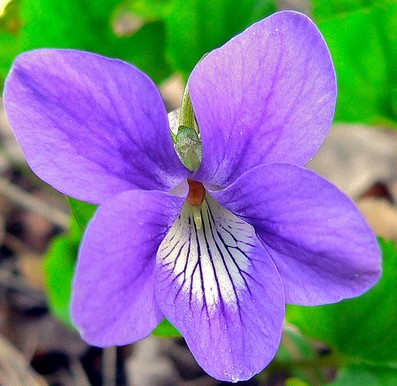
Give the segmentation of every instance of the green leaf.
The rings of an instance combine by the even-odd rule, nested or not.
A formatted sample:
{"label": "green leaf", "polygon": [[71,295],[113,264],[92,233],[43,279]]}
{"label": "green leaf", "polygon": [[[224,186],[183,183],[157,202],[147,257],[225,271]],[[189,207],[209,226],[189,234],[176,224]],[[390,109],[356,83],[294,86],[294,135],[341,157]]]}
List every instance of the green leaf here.
{"label": "green leaf", "polygon": [[148,75],[149,75],[154,82],[159,83],[166,78],[171,75],[171,69],[166,56],[166,39],[165,24],[160,21],[145,24],[138,32],[133,35],[118,39],[114,47],[103,54],[123,59],[133,64]]}
{"label": "green leaf", "polygon": [[179,331],[166,319],[164,319],[156,328],[153,332],[153,335],[160,337],[180,337],[181,335]]}
{"label": "green leaf", "polygon": [[9,33],[0,31],[0,48],[1,46],[0,53],[0,88],[2,88],[4,84],[5,79],[13,61],[18,52],[16,37]]}
{"label": "green leaf", "polygon": [[397,368],[390,366],[352,365],[351,365],[341,369],[336,380],[331,386],[362,386],[366,385],[373,386],[395,386],[397,378]]}
{"label": "green leaf", "polygon": [[309,384],[303,381],[298,378],[288,378],[286,381],[285,385],[288,386],[309,386]]}
{"label": "green leaf", "polygon": [[73,225],[74,231],[69,235],[59,236],[54,238],[44,260],[44,270],[46,282],[49,304],[52,313],[69,326],[73,327],[70,316],[70,305],[72,289],[72,283],[78,248],[79,243],[76,240],[76,225]]}
{"label": "green leaf", "polygon": [[397,359],[397,314],[396,310],[397,298],[397,293],[395,289],[397,284],[397,249],[393,242],[379,240],[383,255],[383,274],[381,280],[370,290],[360,297],[354,299],[346,300],[336,304],[315,307],[287,306],[287,320],[300,328],[303,333],[332,345],[338,352],[349,358],[354,358],[359,361],[388,362]]}
{"label": "green leaf", "polygon": [[171,58],[176,69],[182,73],[186,79],[195,65],[204,54],[223,44],[232,37],[242,31],[251,24],[275,11],[274,0],[241,0],[237,4],[235,0],[220,0],[216,1],[200,0],[175,0],[173,3],[173,10],[169,14],[167,18],[168,46],[168,51]]}
{"label": "green leaf", "polygon": [[335,120],[345,122],[358,122],[376,125],[388,125],[397,128],[397,37],[395,33],[397,29],[397,3],[393,0],[350,0],[346,1],[338,0],[326,1],[314,0],[314,17],[330,49],[334,62],[338,79],[338,99]]}
{"label": "green leaf", "polygon": [[82,229],[84,230],[96,211],[97,207],[96,205],[77,200],[71,197],[67,197],[70,206],[73,214],[81,228]]}
{"label": "green leaf", "polygon": [[2,15],[0,15],[0,87],[2,88],[7,74],[14,58],[19,52],[19,46],[18,33],[21,26],[21,21],[19,17],[19,1],[13,0],[7,4]]}
{"label": "green leaf", "polygon": [[314,18],[319,22],[328,19],[333,18],[336,16],[345,15],[350,12],[354,11],[361,10],[368,8],[376,4],[380,0],[326,0],[328,1],[320,0],[312,0],[313,14]]}
{"label": "green leaf", "polygon": [[164,18],[170,13],[172,5],[172,0],[126,0],[119,4],[116,8],[115,12],[115,16],[121,13],[126,13],[130,15],[139,17],[146,21],[153,21],[160,20]]}
{"label": "green leaf", "polygon": [[160,22],[146,24],[135,33],[130,36],[118,36],[112,28],[111,21],[111,16],[119,2],[118,0],[104,0],[100,1],[94,0],[25,0],[22,4],[22,17],[25,23],[20,35],[22,51],[41,47],[72,48],[96,52],[107,56],[116,57],[130,62],[134,64],[158,82],[162,80],[170,74],[170,69],[165,58],[165,47],[164,24]]}

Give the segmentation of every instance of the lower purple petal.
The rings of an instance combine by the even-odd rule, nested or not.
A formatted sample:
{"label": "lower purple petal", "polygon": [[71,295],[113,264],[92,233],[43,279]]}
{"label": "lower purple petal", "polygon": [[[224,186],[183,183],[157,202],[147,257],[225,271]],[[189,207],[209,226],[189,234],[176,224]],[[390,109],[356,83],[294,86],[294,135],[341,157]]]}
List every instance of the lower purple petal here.
{"label": "lower purple petal", "polygon": [[287,164],[268,164],[256,168],[246,173],[233,184],[224,190],[213,193],[214,197],[230,210],[254,226],[257,233],[263,241],[263,245],[273,260],[282,278],[287,303],[307,305],[316,305],[330,303],[362,294],[376,283],[381,274],[380,251],[375,237],[365,220],[352,201],[333,185],[310,170]]}
{"label": "lower purple petal", "polygon": [[113,197],[102,205],[96,213],[85,234],[80,252],[74,284],[72,304],[72,319],[87,343],[98,346],[107,346],[128,344],[143,338],[149,334],[164,317],[158,306],[154,296],[155,264],[155,257],[158,248],[181,209],[184,199],[160,192],[128,191]]}
{"label": "lower purple petal", "polygon": [[206,372],[217,379],[235,382],[249,378],[264,368],[274,357],[280,341],[285,304],[282,286],[277,270],[256,236],[252,227],[223,208],[208,194],[201,208],[192,208],[189,204],[185,204],[184,209],[159,248],[157,268],[156,298],[161,309],[165,315],[182,333],[196,359]]}

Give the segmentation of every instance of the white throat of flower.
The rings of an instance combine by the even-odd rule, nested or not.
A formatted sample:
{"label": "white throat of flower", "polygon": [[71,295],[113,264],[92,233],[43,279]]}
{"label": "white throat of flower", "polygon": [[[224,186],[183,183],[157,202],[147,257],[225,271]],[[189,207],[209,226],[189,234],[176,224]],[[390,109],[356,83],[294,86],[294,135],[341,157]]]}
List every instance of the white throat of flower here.
{"label": "white throat of flower", "polygon": [[191,205],[187,200],[180,215],[171,228],[160,246],[157,256],[159,262],[170,274],[180,287],[178,295],[181,291],[189,296],[191,301],[197,301],[208,309],[208,313],[214,313],[220,301],[226,303],[233,308],[239,308],[238,292],[244,289],[248,290],[247,283],[251,264],[247,254],[255,246],[256,238],[254,228],[221,206],[207,192],[201,205]]}

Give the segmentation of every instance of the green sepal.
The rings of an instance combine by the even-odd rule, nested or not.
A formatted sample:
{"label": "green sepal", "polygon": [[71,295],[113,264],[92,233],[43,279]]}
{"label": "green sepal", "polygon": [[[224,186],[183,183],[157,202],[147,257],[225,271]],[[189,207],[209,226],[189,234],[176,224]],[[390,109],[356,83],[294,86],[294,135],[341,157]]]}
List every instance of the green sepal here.
{"label": "green sepal", "polygon": [[199,167],[201,163],[202,153],[202,146],[201,141],[195,129],[188,127],[184,126],[180,126],[177,133],[175,143],[175,148],[178,155],[182,162],[189,170],[196,171]]}
{"label": "green sepal", "polygon": [[196,120],[192,102],[190,96],[188,87],[186,87],[183,98],[179,118],[179,125],[177,134],[172,134],[176,151],[181,161],[189,170],[194,171],[198,170],[200,166],[202,157],[202,145],[199,128]]}

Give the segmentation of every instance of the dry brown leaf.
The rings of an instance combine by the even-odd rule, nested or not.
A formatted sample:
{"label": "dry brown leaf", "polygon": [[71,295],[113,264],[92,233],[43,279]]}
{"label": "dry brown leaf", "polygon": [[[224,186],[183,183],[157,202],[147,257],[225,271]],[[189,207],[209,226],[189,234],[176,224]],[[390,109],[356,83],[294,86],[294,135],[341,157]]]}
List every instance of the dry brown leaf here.
{"label": "dry brown leaf", "polygon": [[18,258],[17,265],[21,273],[27,281],[29,285],[37,289],[44,290],[45,288],[45,281],[43,265],[43,260],[41,256],[37,254],[30,253],[19,254]]}
{"label": "dry brown leaf", "polygon": [[23,356],[0,334],[0,384],[3,386],[43,386],[48,385],[46,381],[36,373],[31,368]]}
{"label": "dry brown leaf", "polygon": [[397,241],[397,207],[385,199],[369,197],[358,200],[357,204],[360,210],[364,215],[372,228],[376,234],[389,240],[393,240]]}

